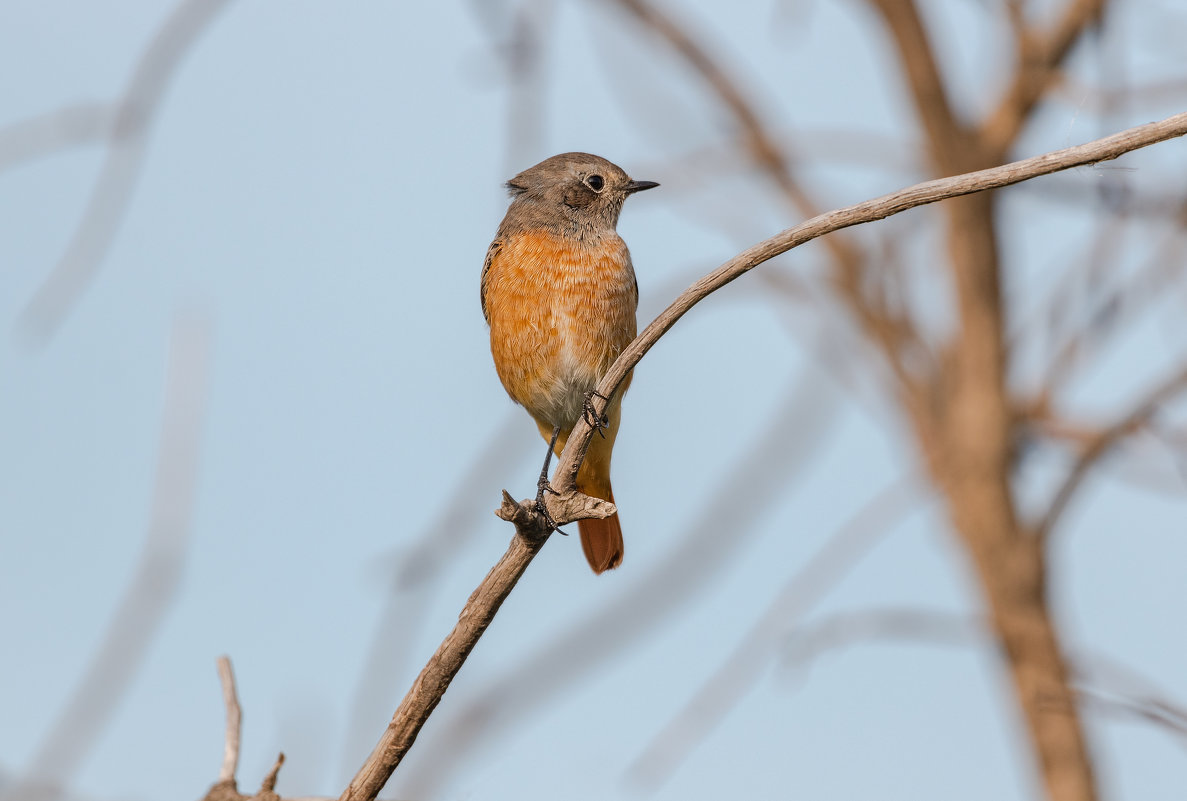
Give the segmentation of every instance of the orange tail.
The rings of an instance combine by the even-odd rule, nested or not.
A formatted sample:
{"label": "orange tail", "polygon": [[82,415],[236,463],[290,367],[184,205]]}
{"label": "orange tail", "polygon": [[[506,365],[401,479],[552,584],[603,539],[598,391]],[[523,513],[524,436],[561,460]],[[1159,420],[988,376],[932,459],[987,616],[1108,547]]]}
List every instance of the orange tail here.
{"label": "orange tail", "polygon": [[598,574],[621,565],[624,553],[624,543],[618,515],[617,513],[606,519],[584,519],[578,521],[579,534],[585,555],[593,571]]}

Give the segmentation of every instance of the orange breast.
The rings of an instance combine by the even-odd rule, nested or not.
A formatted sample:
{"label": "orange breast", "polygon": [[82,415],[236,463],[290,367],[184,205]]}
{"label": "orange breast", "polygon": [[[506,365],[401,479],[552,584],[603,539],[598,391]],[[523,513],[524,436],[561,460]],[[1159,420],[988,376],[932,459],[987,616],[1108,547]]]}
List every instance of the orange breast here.
{"label": "orange breast", "polygon": [[629,253],[621,238],[613,234],[594,244],[570,240],[549,233],[535,232],[508,236],[493,257],[483,283],[485,309],[491,328],[491,349],[498,375],[511,397],[540,421],[568,430],[580,414],[585,394],[592,389],[636,333],[637,290]]}

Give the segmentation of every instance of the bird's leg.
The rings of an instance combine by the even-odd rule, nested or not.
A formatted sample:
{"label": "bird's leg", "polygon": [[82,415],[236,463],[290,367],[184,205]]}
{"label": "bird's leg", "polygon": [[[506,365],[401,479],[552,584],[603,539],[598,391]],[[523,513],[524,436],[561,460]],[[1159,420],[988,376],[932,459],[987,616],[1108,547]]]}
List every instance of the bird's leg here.
{"label": "bird's leg", "polygon": [[535,503],[536,510],[541,514],[549,528],[567,536],[567,533],[560,529],[548,511],[544,498],[546,492],[556,495],[561,494],[550,486],[548,472],[555,445],[559,436],[560,426],[554,428],[545,459],[537,484],[538,490]]}
{"label": "bird's leg", "polygon": [[596,397],[608,403],[609,399],[599,393],[595,390],[591,390],[585,394],[582,414],[585,422],[591,426],[604,440],[605,436],[603,429],[607,427],[609,423],[607,415],[598,415],[593,405],[593,398]]}

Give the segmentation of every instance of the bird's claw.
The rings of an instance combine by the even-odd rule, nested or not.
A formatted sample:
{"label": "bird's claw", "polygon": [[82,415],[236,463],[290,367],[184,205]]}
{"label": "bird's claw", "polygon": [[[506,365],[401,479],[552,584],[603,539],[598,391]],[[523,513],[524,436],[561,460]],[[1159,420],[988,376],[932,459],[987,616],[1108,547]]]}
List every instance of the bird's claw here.
{"label": "bird's claw", "polygon": [[549,493],[560,496],[560,493],[551,487],[549,480],[546,476],[541,476],[538,482],[537,488],[538,486],[537,502],[542,504],[544,493]]}
{"label": "bird's claw", "polygon": [[549,530],[556,531],[567,537],[567,532],[563,531],[549,512],[545,500],[545,494],[549,493],[560,496],[559,492],[552,488],[546,476],[542,476],[538,482],[538,490],[535,502],[535,509],[542,517]]}
{"label": "bird's claw", "polygon": [[608,417],[605,414],[599,415],[596,411],[593,405],[593,398],[596,397],[606,402],[610,400],[595,390],[591,390],[585,394],[583,405],[582,415],[586,423],[591,427],[604,439],[605,437],[604,429],[608,427],[609,423]]}

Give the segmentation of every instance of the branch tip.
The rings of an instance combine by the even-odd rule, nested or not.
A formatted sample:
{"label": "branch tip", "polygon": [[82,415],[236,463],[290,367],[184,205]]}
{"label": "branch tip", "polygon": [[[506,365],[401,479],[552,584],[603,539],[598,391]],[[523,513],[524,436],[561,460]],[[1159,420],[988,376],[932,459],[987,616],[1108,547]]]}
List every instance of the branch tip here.
{"label": "branch tip", "polygon": [[261,786],[260,795],[273,793],[279,772],[285,761],[285,756],[283,752],[280,752],[274,765],[264,779]]}
{"label": "branch tip", "polygon": [[233,668],[229,657],[224,655],[218,658],[217,667],[222,687],[226,716],[224,756],[219,775],[219,784],[231,783],[232,787],[235,783],[240,752],[241,724],[241,708],[238,700]]}

